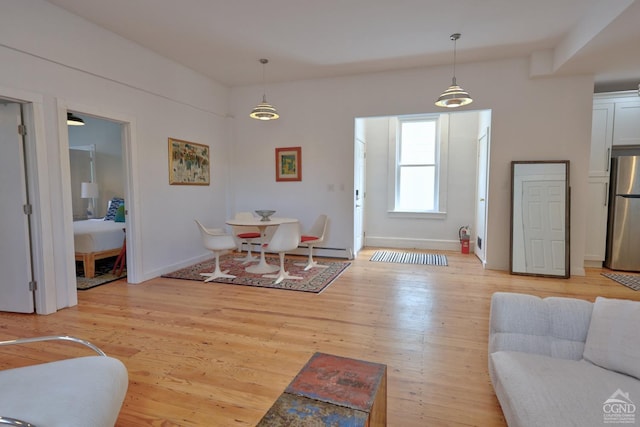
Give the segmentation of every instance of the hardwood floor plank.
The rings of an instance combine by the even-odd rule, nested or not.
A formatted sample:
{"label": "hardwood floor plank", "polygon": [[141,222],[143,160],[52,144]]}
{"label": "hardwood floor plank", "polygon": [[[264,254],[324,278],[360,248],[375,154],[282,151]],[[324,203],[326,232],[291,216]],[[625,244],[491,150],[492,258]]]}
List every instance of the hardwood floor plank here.
{"label": "hardwood floor plank", "polygon": [[[504,272],[483,270],[475,256],[448,252],[448,267],[368,262],[375,248],[363,250],[344,273],[320,294],[161,278],[132,286],[121,280],[79,293],[79,305],[47,316],[0,313],[0,340],[30,336],[68,334],[87,339],[126,364],[129,372],[130,386],[117,426],[254,426],[315,351],[387,364],[388,373],[388,426],[505,426],[503,415],[489,381],[487,365],[487,343],[490,297],[495,291],[520,292],[543,296],[567,296],[593,301],[596,296],[640,300],[640,294],[601,276],[601,269],[587,269],[587,275],[566,280],[511,275]],[[86,350],[70,345],[36,344],[0,349],[0,369],[88,354]]]}

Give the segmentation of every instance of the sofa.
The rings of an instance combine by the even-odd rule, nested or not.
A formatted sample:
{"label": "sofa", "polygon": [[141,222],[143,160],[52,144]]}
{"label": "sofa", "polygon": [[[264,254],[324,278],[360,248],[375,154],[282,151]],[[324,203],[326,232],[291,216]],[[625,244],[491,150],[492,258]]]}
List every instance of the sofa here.
{"label": "sofa", "polygon": [[128,387],[128,375],[125,366],[117,359],[108,356],[93,344],[75,337],[65,336],[46,336],[20,339],[0,342],[0,349],[4,346],[46,341],[62,341],[73,342],[84,345],[95,351],[97,355],[84,356],[15,368],[0,371],[0,425],[43,427],[114,427]]}
{"label": "sofa", "polygon": [[492,295],[490,317],[488,353],[489,376],[509,427],[538,426],[542,427],[595,426],[622,424],[640,425],[640,385],[640,302],[597,297],[594,303],[579,299],[556,297],[541,298],[532,295],[499,292]]}

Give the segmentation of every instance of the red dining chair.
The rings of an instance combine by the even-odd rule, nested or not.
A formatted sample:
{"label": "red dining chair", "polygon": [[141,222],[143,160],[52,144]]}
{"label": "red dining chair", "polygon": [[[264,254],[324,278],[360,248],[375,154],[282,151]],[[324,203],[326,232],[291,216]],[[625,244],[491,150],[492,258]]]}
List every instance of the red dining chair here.
{"label": "red dining chair", "polygon": [[328,217],[324,214],[320,214],[309,231],[302,234],[300,245],[308,247],[308,263],[295,263],[299,266],[305,266],[304,270],[306,271],[312,268],[327,268],[327,266],[318,264],[313,258],[313,247],[318,244],[322,243],[325,237],[328,223]]}
{"label": "red dining chair", "polygon": [[[247,264],[253,262],[259,261],[258,257],[252,255],[251,249],[253,244],[256,242],[260,243],[261,235],[257,227],[247,226],[232,226],[233,233],[238,243],[238,251],[242,253],[242,247],[243,243],[247,243],[247,255],[242,258],[237,258],[237,260],[242,261],[242,264]],[[235,216],[236,219],[253,219],[255,218],[251,212],[238,212]]]}

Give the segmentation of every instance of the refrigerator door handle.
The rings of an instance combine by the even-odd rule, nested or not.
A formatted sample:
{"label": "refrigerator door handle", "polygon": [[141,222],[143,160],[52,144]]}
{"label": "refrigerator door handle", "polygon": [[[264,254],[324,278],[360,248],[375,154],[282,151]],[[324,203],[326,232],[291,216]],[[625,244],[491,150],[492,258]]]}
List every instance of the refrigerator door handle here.
{"label": "refrigerator door handle", "polygon": [[608,206],[609,190],[609,185],[608,181],[605,185],[605,190],[604,205],[605,207]]}

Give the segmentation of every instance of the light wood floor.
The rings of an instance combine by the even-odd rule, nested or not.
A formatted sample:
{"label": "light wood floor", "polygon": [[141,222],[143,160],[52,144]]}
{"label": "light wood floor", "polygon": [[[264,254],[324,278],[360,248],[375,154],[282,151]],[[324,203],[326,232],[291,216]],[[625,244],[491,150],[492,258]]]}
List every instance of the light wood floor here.
{"label": "light wood floor", "polygon": [[[544,296],[570,296],[593,301],[597,295],[640,300],[640,294],[601,276],[599,269],[589,269],[586,276],[566,280],[513,276],[505,272],[485,271],[474,256],[448,252],[449,267],[410,265],[368,262],[374,249],[367,249],[331,286],[318,294],[159,278],[135,286],[120,281],[79,293],[79,305],[47,316],[0,313],[0,339],[65,333],[90,340],[112,356],[119,358],[128,368],[130,384],[117,426],[254,426],[313,353],[317,351],[386,364],[388,368],[388,426],[505,426],[502,413],[489,381],[487,370],[487,341],[490,295],[497,291],[521,292]],[[0,350],[0,369],[87,352],[68,344],[32,344],[18,350],[14,348]]]}

